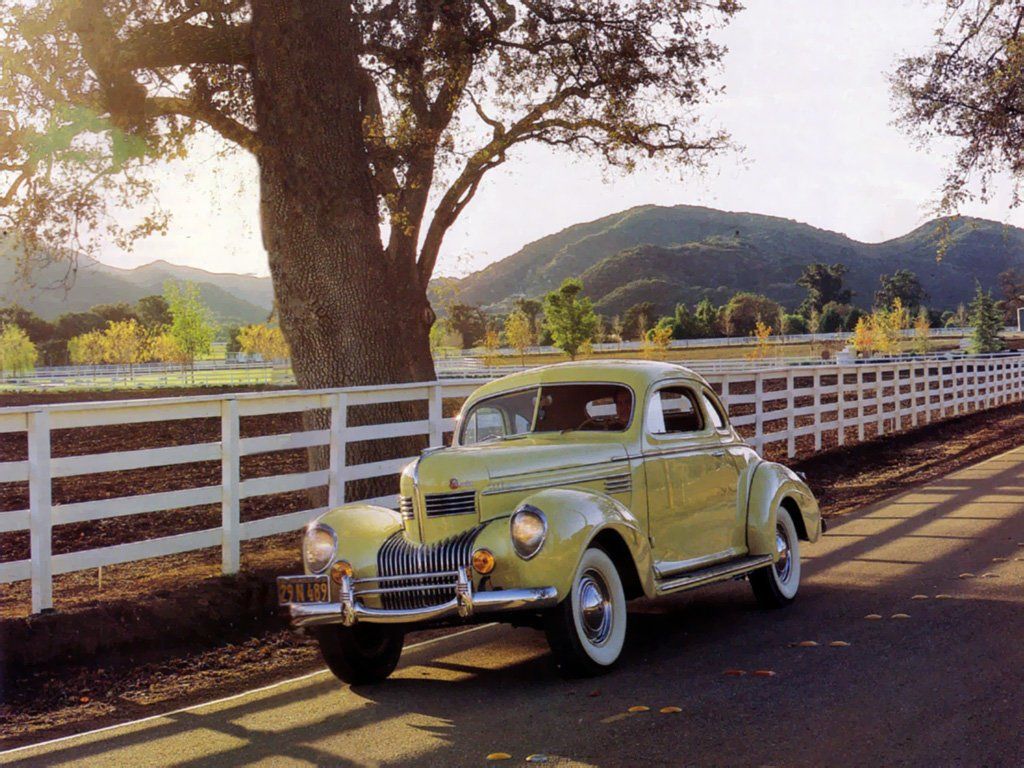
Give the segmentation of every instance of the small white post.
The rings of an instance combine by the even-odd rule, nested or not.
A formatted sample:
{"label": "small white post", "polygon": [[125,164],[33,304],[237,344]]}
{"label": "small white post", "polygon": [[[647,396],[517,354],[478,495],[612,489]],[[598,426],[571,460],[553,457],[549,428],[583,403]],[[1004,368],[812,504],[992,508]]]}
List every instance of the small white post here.
{"label": "small white post", "polygon": [[222,479],[222,573],[226,575],[238,573],[240,566],[240,449],[238,402],[234,397],[228,397],[221,401],[222,438],[221,443]]}
{"label": "small white post", "polygon": [[786,374],[787,394],[787,457],[792,458],[796,456],[795,434],[795,417],[793,412],[795,407],[795,395],[794,391],[795,381],[793,370],[789,369]]}
{"label": "small white post", "polygon": [[754,390],[755,398],[755,416],[754,435],[755,449],[759,454],[763,452],[764,448],[763,407],[763,373],[758,371],[755,375],[755,386]]}
{"label": "small white post", "polygon": [[52,609],[52,495],[50,462],[51,454],[50,411],[40,409],[28,413],[28,451],[29,473],[31,602],[33,614]]}
{"label": "small white post", "polygon": [[861,368],[856,369],[856,400],[857,406],[856,410],[857,418],[857,424],[858,442],[862,443],[865,439],[865,420],[866,416],[864,410],[865,401],[864,386],[864,370],[862,366]]}
{"label": "small white post", "polygon": [[430,394],[428,410],[429,430],[429,444],[431,447],[442,446],[444,436],[442,418],[443,420],[443,400],[442,385],[438,382],[430,386]]}
{"label": "small white post", "polygon": [[846,421],[845,412],[845,367],[837,365],[838,374],[837,377],[837,402],[838,406],[837,419],[837,445],[842,446],[845,444]]}
{"label": "small white post", "polygon": [[875,398],[877,402],[876,411],[876,437],[884,434],[884,423],[885,419],[884,412],[884,378],[882,366],[877,366],[875,372]]}
{"label": "small white post", "polygon": [[334,395],[331,410],[330,439],[330,462],[328,503],[331,508],[337,507],[345,503],[345,484],[344,469],[346,465],[346,444],[348,393],[342,392]]}

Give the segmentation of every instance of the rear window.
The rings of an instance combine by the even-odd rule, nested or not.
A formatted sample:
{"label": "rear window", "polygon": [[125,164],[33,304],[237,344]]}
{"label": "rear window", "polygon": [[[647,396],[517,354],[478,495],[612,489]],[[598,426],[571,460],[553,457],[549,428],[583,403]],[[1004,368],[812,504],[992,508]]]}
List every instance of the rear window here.
{"label": "rear window", "polygon": [[572,430],[577,431],[624,431],[629,425],[632,417],[633,399],[631,390],[625,386],[612,384],[561,384],[543,386],[540,391],[540,400],[534,431],[543,432]]}

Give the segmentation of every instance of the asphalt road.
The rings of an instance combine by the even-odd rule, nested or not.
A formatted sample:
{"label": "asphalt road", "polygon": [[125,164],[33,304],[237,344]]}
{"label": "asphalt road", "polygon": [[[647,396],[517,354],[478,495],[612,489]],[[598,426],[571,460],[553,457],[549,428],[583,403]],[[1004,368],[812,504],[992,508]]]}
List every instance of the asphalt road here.
{"label": "asphalt road", "polygon": [[[540,752],[551,765],[613,766],[684,765],[800,766],[1024,766],[1024,447],[845,518],[817,545],[804,547],[804,581],[798,601],[788,609],[766,613],[755,606],[747,584],[734,582],[659,602],[637,603],[631,612],[626,654],[615,672],[597,680],[564,682],[555,674],[542,636],[529,630],[485,627],[408,651],[393,679],[382,685],[349,690],[324,672],[224,701],[0,756],[1,764],[111,766],[368,765],[481,766],[490,752],[509,752],[515,765]],[[660,713],[661,707],[679,707],[680,713]],[[640,704],[650,711],[627,712]]]}

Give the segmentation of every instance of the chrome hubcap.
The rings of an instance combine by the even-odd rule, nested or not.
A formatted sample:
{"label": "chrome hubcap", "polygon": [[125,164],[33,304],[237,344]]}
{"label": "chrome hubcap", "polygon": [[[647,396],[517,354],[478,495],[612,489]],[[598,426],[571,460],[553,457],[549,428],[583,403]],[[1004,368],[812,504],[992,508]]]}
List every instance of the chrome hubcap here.
{"label": "chrome hubcap", "polygon": [[780,522],[776,528],[776,546],[778,557],[775,563],[775,568],[777,576],[780,582],[786,582],[790,575],[792,568],[791,552],[788,531]]}
{"label": "chrome hubcap", "polygon": [[581,576],[577,589],[577,595],[582,627],[587,640],[595,645],[599,645],[606,641],[610,633],[612,621],[612,609],[608,589],[602,576],[594,570],[588,570]]}

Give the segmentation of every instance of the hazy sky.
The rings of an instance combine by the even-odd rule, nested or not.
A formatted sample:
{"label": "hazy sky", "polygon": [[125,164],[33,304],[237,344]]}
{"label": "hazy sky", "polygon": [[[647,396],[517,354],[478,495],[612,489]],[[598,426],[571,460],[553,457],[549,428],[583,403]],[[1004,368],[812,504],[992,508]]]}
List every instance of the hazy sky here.
{"label": "hazy sky", "polygon": [[[725,155],[704,176],[641,172],[625,177],[608,175],[598,163],[537,147],[520,149],[504,167],[492,172],[446,239],[437,272],[462,273],[511,254],[526,243],[570,225],[641,204],[693,204],[783,216],[844,233],[861,240],[878,241],[903,234],[929,218],[946,159],[943,146],[924,153],[893,126],[887,77],[900,55],[918,51],[931,42],[940,3],[921,0],[746,0],[747,7],[721,35],[730,50],[719,78],[727,90],[707,111],[708,120],[730,131],[743,153]],[[259,241],[254,161],[236,153],[230,161],[216,159],[212,141],[187,161],[176,164],[164,176],[161,200],[174,217],[169,234],[139,243],[131,254],[110,247],[100,257],[111,265],[132,266],[161,258],[217,271],[267,273],[266,258]],[[1024,226],[1024,213],[996,203],[969,206],[964,212]]]}

